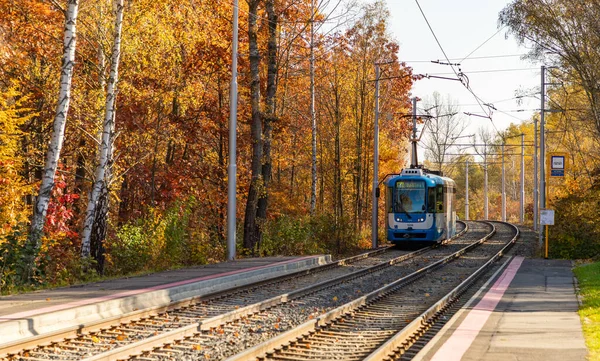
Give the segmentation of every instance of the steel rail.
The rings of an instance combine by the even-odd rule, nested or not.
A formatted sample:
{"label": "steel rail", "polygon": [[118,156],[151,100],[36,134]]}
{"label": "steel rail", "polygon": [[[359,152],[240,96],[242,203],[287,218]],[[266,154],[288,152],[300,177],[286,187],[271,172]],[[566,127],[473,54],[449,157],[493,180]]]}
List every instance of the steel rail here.
{"label": "steel rail", "polygon": [[13,355],[20,352],[34,348],[52,345],[54,343],[63,339],[73,338],[100,331],[116,324],[121,324],[133,321],[138,319],[147,318],[153,315],[170,311],[176,309],[194,305],[200,301],[204,301],[235,293],[242,292],[247,289],[270,284],[289,278],[298,277],[314,273],[326,271],[330,269],[350,264],[391,251],[393,245],[375,250],[366,252],[326,264],[306,269],[272,277],[267,279],[199,296],[194,296],[177,301],[166,305],[138,310],[121,315],[81,324],[52,332],[26,338],[7,344],[0,349],[0,359]]}
{"label": "steel rail", "polygon": [[307,335],[316,332],[319,328],[335,321],[348,314],[350,314],[369,303],[386,296],[411,283],[443,265],[452,261],[491,238],[496,233],[496,229],[494,225],[488,222],[482,222],[487,224],[493,229],[486,236],[474,242],[452,254],[391,283],[357,299],[332,310],[280,335],[226,359],[226,361],[236,361],[251,360],[262,357],[271,351],[277,349],[283,345],[295,342]]}
{"label": "steel rail", "polygon": [[506,222],[497,222],[509,225],[516,230],[516,234],[503,248],[490,258],[490,259],[456,287],[395,335],[364,359],[364,361],[372,361],[388,359],[393,355],[397,354],[399,349],[406,350],[418,339],[418,335],[423,333],[432,326],[435,322],[447,309],[451,305],[480,277],[487,271],[489,267],[506,253],[514,244],[521,234],[518,227]]}
{"label": "steel rail", "polygon": [[[150,317],[158,313],[170,311],[194,305],[201,301],[205,301],[234,294],[248,289],[267,284],[272,284],[277,280],[299,277],[313,273],[320,273],[332,268],[350,264],[387,252],[393,247],[386,247],[336,261],[331,263],[244,285],[200,296],[194,296],[167,305],[136,311],[115,317],[80,325],[76,328],[54,332],[21,340],[0,349],[0,358],[6,357],[37,348],[56,344],[57,340],[61,340],[83,336],[101,331],[112,326]],[[253,314],[287,301],[308,294],[313,293],[342,281],[346,276],[350,279],[354,279],[416,256],[429,251],[433,247],[428,247],[356,272],[349,275],[341,276],[334,279],[322,282],[314,287],[309,287],[282,295],[220,315],[203,320],[195,324],[187,326],[110,350],[90,358],[90,360],[113,359],[117,354],[116,350],[123,350],[127,349],[132,353],[147,349],[154,345],[171,341],[202,330],[207,330],[238,319],[245,316]],[[469,230],[468,224],[460,221],[464,228],[451,239],[457,239]]]}
{"label": "steel rail", "polygon": [[[199,332],[216,328],[228,322],[232,322],[270,308],[310,294],[318,292],[329,287],[373,273],[428,252],[433,248],[433,246],[421,249],[355,272],[328,280],[291,292],[279,295],[266,300],[200,321],[196,323],[110,350],[106,352],[84,359],[84,361],[102,361],[117,360],[149,350],[192,335]],[[457,239],[470,230],[468,224],[461,222],[465,227],[449,240]]]}

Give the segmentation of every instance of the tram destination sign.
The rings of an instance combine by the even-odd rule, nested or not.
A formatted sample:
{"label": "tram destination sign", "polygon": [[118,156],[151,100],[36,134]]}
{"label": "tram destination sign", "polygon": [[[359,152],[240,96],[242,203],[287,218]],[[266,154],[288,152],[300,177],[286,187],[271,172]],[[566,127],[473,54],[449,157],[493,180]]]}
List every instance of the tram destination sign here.
{"label": "tram destination sign", "polygon": [[422,181],[414,181],[410,180],[412,181],[397,181],[396,184],[396,188],[403,189],[424,189],[426,184]]}

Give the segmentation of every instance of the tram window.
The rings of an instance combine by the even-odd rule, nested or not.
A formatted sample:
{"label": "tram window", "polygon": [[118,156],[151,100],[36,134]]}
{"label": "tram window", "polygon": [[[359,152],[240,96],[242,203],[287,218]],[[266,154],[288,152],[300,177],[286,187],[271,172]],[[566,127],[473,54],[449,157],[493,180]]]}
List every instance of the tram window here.
{"label": "tram window", "polygon": [[427,200],[428,198],[427,207],[427,212],[429,213],[433,213],[435,212],[436,200],[436,188],[434,187],[430,187],[429,186],[428,191]]}
{"label": "tram window", "polygon": [[441,185],[437,185],[436,190],[436,207],[437,211],[443,211],[444,207],[443,208],[444,201],[443,186]]}

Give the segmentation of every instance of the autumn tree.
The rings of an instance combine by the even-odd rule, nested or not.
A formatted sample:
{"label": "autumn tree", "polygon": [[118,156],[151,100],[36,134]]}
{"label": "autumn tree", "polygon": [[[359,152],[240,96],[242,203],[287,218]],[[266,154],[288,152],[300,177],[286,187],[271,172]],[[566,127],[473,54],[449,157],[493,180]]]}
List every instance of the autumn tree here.
{"label": "autumn tree", "polygon": [[0,138],[0,201],[2,205],[0,209],[0,245],[3,243],[5,236],[9,235],[17,225],[24,222],[26,218],[25,196],[29,193],[29,187],[22,175],[24,159],[20,150],[20,145],[23,135],[21,127],[32,115],[27,115],[27,109],[21,109],[24,99],[19,99],[20,95],[12,87],[0,92]]}
{"label": "autumn tree", "polygon": [[[103,206],[108,203],[108,197],[110,178],[109,174],[114,152],[113,148],[115,132],[114,118],[115,120],[118,72],[120,57],[121,37],[123,18],[123,0],[116,0],[114,13],[115,19],[114,40],[110,65],[110,71],[107,86],[105,113],[100,142],[99,157],[99,162],[96,168],[94,183],[91,190],[82,233],[82,248],[81,253],[84,258],[90,257],[91,251],[91,234],[95,224],[98,235],[96,242],[102,242],[106,232],[107,205]],[[102,254],[95,254],[97,262],[102,263]]]}
{"label": "autumn tree", "polygon": [[580,87],[585,92],[589,105],[589,116],[596,128],[597,136],[600,136],[600,91],[597,86],[600,75],[600,30],[597,25],[597,20],[600,15],[600,2],[596,1],[576,0],[515,0],[503,9],[499,19],[501,24],[508,26],[510,33],[514,34],[521,43],[531,47],[530,55],[535,58],[551,60],[564,69],[564,78]]}
{"label": "autumn tree", "polygon": [[[38,257],[38,269],[47,271],[47,282],[71,280],[81,276],[81,255],[95,257],[101,270],[101,250],[106,247],[105,271],[112,274],[220,261],[224,256],[225,238],[229,88],[231,53],[231,5],[218,0],[172,2],[167,0],[142,0],[123,3],[127,20],[121,24],[113,1],[78,0],[77,18],[77,67],[68,58],[61,63],[62,46],[66,11],[61,2],[40,0],[0,0],[0,49],[1,95],[16,137],[2,139],[15,163],[3,162],[0,179],[9,179],[16,187],[0,187],[0,200],[13,199],[16,213],[2,214],[12,232],[36,199],[35,185],[42,181],[47,143],[52,141],[56,80],[65,70],[73,75],[67,120],[64,124],[60,155],[54,154],[56,171],[41,240],[44,257]],[[244,225],[245,247],[261,254],[345,251],[359,246],[360,233],[370,219],[374,113],[374,62],[390,61],[382,70],[391,78],[380,83],[380,177],[403,168],[405,140],[410,129],[407,120],[399,115],[411,111],[407,95],[413,80],[411,69],[397,60],[399,45],[389,35],[389,15],[382,1],[346,10],[344,1],[339,3],[342,15],[329,18],[327,2],[257,0],[240,3],[240,33],[238,133],[239,200],[238,219],[253,218]],[[307,231],[291,239],[287,248],[272,244],[286,220]],[[314,56],[314,93],[310,91],[311,49]],[[309,109],[314,94],[314,111]]]}
{"label": "autumn tree", "polygon": [[62,60],[62,68],[60,80],[60,88],[54,120],[52,138],[48,148],[42,181],[34,209],[27,247],[28,251],[25,256],[26,269],[23,273],[23,280],[27,280],[31,275],[35,259],[38,252],[51,193],[54,185],[54,180],[64,139],[64,133],[69,106],[76,45],[76,28],[79,0],[68,0],[65,12],[65,26],[63,46],[64,52]]}

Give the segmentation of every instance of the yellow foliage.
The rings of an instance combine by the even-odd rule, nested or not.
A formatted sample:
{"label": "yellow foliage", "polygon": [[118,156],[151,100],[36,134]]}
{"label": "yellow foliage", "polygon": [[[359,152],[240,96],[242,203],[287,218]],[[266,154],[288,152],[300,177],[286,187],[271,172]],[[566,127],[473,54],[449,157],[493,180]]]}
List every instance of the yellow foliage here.
{"label": "yellow foliage", "polygon": [[20,108],[23,99],[19,99],[19,94],[12,88],[4,92],[0,92],[0,206],[0,243],[2,242],[2,238],[7,235],[16,224],[26,219],[26,206],[24,201],[24,197],[29,191],[29,187],[21,175],[21,168],[23,164],[23,160],[20,156],[20,142],[22,133],[19,127],[32,115],[22,115],[28,110]]}

